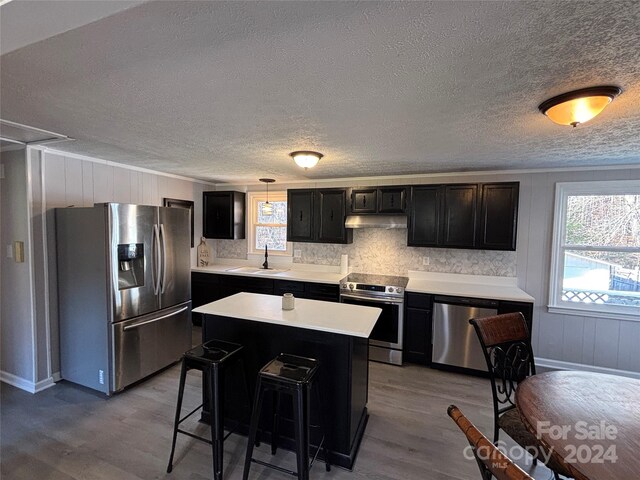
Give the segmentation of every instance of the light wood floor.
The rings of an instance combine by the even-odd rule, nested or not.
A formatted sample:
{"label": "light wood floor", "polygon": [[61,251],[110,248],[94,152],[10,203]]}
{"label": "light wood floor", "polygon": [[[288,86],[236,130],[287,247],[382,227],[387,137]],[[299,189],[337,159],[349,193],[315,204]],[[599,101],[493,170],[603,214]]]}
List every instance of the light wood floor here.
{"label": "light wood floor", "polygon": [[[148,380],[110,399],[84,388],[63,381],[40,394],[32,395],[1,383],[0,476],[3,480],[108,480],[138,480],[142,479],[195,480],[211,479],[212,475],[210,446],[179,435],[173,473],[166,474],[180,366],[175,365]],[[454,479],[475,480],[480,478],[476,463],[463,457],[466,440],[446,413],[447,405],[456,404],[485,433],[491,433],[492,417],[490,387],[487,380],[414,366],[397,367],[371,362],[370,370],[369,408],[370,418],[353,473],[336,467],[328,474],[321,463],[311,469],[311,479],[326,480],[396,479],[437,480]],[[244,437],[231,434],[224,446],[225,464],[224,479],[241,479],[243,458],[246,442]],[[200,381],[198,372],[190,372],[185,398],[185,408],[198,406],[200,398]],[[290,476],[253,464],[250,479],[286,479]],[[295,459],[292,453],[279,450],[274,462],[294,469]],[[538,479],[550,478],[550,472],[543,466],[534,467],[518,462]],[[273,461],[266,444],[256,450],[264,460]],[[208,428],[194,421],[191,427],[206,434]]]}

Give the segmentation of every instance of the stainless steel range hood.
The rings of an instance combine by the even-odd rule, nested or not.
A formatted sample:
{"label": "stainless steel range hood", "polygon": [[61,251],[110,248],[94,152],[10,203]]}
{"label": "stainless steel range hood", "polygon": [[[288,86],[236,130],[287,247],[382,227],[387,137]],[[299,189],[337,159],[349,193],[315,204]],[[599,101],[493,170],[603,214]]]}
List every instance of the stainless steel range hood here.
{"label": "stainless steel range hood", "polygon": [[347,228],[380,228],[384,229],[401,228],[407,228],[407,216],[399,215],[351,215],[346,217],[345,226]]}

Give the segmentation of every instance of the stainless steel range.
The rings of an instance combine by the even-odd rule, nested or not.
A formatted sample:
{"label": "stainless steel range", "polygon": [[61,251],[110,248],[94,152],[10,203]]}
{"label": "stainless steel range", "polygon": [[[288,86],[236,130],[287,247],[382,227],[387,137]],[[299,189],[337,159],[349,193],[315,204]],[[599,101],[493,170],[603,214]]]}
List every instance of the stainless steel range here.
{"label": "stainless steel range", "polygon": [[403,334],[404,322],[404,292],[408,281],[407,277],[351,273],[341,282],[340,291],[340,302],[381,308],[382,312],[369,338],[369,359],[390,364],[402,365]]}

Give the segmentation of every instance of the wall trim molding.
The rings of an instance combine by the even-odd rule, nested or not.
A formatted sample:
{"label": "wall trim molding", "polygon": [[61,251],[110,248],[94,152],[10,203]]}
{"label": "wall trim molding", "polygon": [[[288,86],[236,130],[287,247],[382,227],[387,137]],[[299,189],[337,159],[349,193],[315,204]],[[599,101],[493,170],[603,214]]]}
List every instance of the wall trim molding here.
{"label": "wall trim molding", "polygon": [[[360,177],[325,178],[319,179],[310,178],[297,180],[281,180],[279,186],[281,187],[290,184],[323,184],[328,183],[332,184],[345,182],[357,187],[357,182],[397,181],[405,179],[409,180],[408,185],[419,185],[413,180],[417,178],[438,178],[456,176],[493,176],[497,175],[516,176],[528,174],[575,172],[603,171],[618,170],[640,169],[640,165],[633,164],[625,165],[619,165],[584,167],[564,167],[544,169],[542,168],[535,169],[501,170],[458,171],[429,173],[429,172],[414,174]],[[223,183],[215,183],[216,188],[226,189],[232,186],[241,187],[245,186],[263,185],[259,182],[242,183],[234,182],[225,182]],[[501,179],[498,181],[507,181]],[[399,185],[402,183],[394,183]]]}
{"label": "wall trim molding", "polygon": [[25,249],[29,253],[25,257],[29,274],[29,282],[30,288],[29,297],[31,338],[32,346],[32,371],[34,382],[38,377],[38,345],[37,330],[36,307],[36,296],[37,294],[35,282],[35,250],[33,238],[33,226],[32,222],[33,216],[33,197],[32,174],[32,151],[28,148],[25,153],[25,173],[26,191],[27,197],[26,201],[27,205],[27,235]]}
{"label": "wall trim molding", "polygon": [[536,367],[541,367],[553,370],[574,370],[598,373],[616,375],[639,379],[640,379],[640,372],[635,372],[626,370],[622,370],[605,367],[596,366],[576,363],[557,360],[537,357],[535,357]]}
{"label": "wall trim molding", "polygon": [[74,153],[67,152],[44,146],[32,146],[31,148],[38,150],[45,154],[50,153],[62,156],[105,165],[135,171],[172,178],[215,187],[215,183],[189,177],[149,169],[97,158]]}
{"label": "wall trim molding", "polygon": [[55,385],[55,381],[53,377],[50,377],[44,380],[35,383],[31,381],[4,371],[0,371],[0,382],[6,383],[15,387],[33,394],[40,392]]}

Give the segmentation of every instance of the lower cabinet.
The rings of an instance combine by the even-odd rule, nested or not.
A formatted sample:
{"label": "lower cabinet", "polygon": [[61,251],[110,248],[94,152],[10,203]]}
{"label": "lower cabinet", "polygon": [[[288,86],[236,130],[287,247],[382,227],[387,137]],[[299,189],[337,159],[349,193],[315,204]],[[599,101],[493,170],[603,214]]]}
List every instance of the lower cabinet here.
{"label": "lower cabinet", "polygon": [[403,361],[425,365],[430,365],[432,354],[432,296],[427,294],[411,293],[407,293],[405,299],[404,339],[403,342]]}
{"label": "lower cabinet", "polygon": [[[294,297],[337,302],[339,301],[339,285],[287,280],[279,280],[268,278],[259,278],[247,276],[241,276],[192,272],[192,302],[193,308],[242,292],[269,294],[281,295],[285,293],[293,293]],[[201,314],[193,313],[192,318],[194,324],[201,325]]]}

